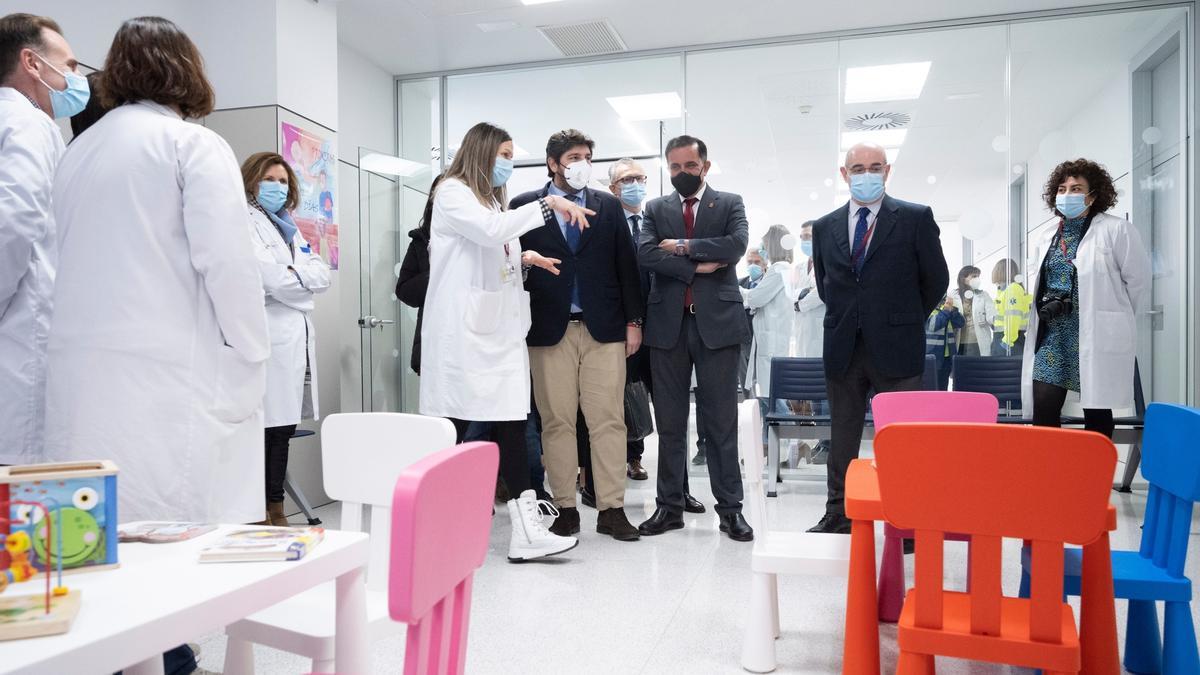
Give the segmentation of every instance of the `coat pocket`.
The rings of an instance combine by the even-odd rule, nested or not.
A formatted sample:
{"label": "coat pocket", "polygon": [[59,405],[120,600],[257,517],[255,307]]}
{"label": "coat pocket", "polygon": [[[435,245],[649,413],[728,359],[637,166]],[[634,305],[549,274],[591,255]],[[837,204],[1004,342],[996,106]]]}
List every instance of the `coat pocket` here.
{"label": "coat pocket", "polygon": [[215,399],[213,407],[213,414],[218,420],[228,423],[239,423],[246,420],[262,406],[264,398],[266,381],[266,367],[263,362],[248,362],[232,348],[227,345],[223,345],[217,350]]}
{"label": "coat pocket", "polygon": [[503,291],[492,291],[473,288],[468,291],[467,301],[465,305],[465,324],[471,332],[485,335],[494,333],[499,325],[503,308]]}
{"label": "coat pocket", "polygon": [[1132,318],[1128,313],[1121,311],[1098,311],[1094,330],[1092,338],[1099,352],[1114,354],[1132,354],[1134,350],[1134,330]]}

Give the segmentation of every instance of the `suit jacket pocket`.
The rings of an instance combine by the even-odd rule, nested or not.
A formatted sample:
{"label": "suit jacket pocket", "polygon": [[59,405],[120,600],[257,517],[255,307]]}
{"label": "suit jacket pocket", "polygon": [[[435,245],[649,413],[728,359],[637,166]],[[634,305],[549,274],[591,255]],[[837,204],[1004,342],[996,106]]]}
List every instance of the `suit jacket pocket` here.
{"label": "suit jacket pocket", "polygon": [[894,326],[916,324],[923,324],[921,315],[917,313],[893,313],[889,315],[889,324]]}

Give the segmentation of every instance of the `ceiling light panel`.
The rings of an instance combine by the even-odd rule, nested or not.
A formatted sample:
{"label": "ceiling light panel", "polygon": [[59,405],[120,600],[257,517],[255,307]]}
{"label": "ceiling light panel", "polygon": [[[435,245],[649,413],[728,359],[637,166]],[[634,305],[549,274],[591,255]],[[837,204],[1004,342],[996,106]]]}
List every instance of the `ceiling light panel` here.
{"label": "ceiling light panel", "polygon": [[920,97],[930,69],[931,61],[847,68],[845,78],[844,102],[847,104],[884,101],[912,100]]}

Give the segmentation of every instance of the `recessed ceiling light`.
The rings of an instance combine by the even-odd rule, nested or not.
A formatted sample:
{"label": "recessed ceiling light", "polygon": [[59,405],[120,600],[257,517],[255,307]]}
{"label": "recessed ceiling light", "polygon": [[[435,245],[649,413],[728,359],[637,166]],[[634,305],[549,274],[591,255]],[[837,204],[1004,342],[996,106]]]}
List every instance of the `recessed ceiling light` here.
{"label": "recessed ceiling light", "polygon": [[372,153],[363,156],[360,161],[360,169],[378,174],[405,177],[412,177],[430,170],[431,166],[393,156],[379,153]]}
{"label": "recessed ceiling light", "polygon": [[911,100],[919,98],[928,75],[931,62],[919,62],[874,66],[847,68],[844,102],[848,104],[881,101]]}
{"label": "recessed ceiling light", "polygon": [[934,175],[929,175],[926,180],[927,180],[927,183],[931,185],[936,184],[938,178]]}
{"label": "recessed ceiling light", "polygon": [[497,32],[511,30],[516,28],[520,25],[514,21],[499,21],[495,22],[489,22],[477,23],[476,25],[481,31],[486,33],[493,32]]}
{"label": "recessed ceiling light", "polygon": [[824,181],[824,185],[827,187],[832,187],[834,182],[832,178],[826,178]]}
{"label": "recessed ceiling light", "polygon": [[815,201],[819,199],[819,193],[815,191],[811,191],[809,196],[810,200],[811,200]]}
{"label": "recessed ceiling light", "polygon": [[558,0],[520,0],[525,6],[533,5],[545,4],[560,1]]}
{"label": "recessed ceiling light", "polygon": [[607,101],[622,119],[633,121],[673,119],[681,117],[682,100],[677,92],[658,93],[627,96],[607,97]]}
{"label": "recessed ceiling light", "polygon": [[844,131],[841,136],[841,151],[847,151],[856,144],[866,142],[874,143],[886,148],[894,148],[903,144],[907,134],[908,129],[883,129],[868,131]]}

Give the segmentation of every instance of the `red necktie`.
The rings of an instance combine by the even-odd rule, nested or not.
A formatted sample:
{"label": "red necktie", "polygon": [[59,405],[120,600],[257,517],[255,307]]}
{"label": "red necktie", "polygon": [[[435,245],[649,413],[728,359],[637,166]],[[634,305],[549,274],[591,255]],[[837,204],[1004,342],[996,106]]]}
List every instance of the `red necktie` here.
{"label": "red necktie", "polygon": [[[692,197],[684,200],[684,216],[685,232],[686,236],[689,240],[693,238],[695,223],[695,216],[694,207],[699,199]],[[685,290],[684,303],[687,310],[693,305],[692,289],[690,285]]]}

